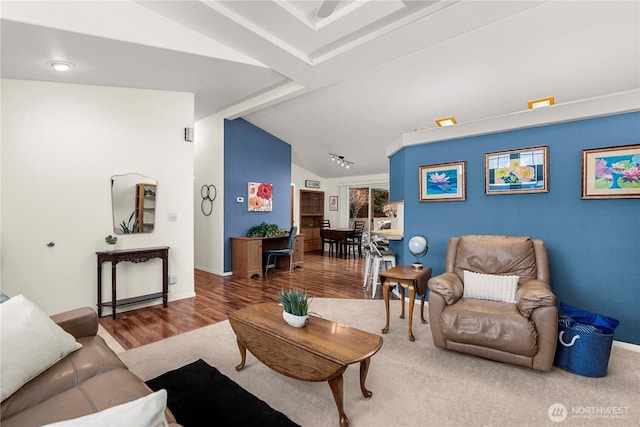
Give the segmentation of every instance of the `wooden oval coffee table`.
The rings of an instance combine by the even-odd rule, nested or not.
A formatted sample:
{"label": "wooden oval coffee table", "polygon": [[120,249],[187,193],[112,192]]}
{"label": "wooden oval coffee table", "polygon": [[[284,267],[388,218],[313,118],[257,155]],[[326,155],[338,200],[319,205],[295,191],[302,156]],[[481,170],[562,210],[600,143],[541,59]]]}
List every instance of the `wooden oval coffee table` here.
{"label": "wooden oval coffee table", "polygon": [[343,397],[343,373],[350,364],[360,362],[360,385],[363,396],[370,399],[372,392],[366,389],[365,382],[371,358],[382,346],[382,337],[351,327],[317,317],[311,315],[306,326],[301,328],[295,328],[287,324],[282,317],[282,307],[274,303],[264,303],[246,307],[235,312],[228,318],[237,337],[237,341],[241,356],[241,362],[235,369],[239,371],[245,366],[247,349],[260,361],[275,371],[292,378],[311,382],[328,381],[338,410],[340,426],[345,427],[350,424],[344,410]]}

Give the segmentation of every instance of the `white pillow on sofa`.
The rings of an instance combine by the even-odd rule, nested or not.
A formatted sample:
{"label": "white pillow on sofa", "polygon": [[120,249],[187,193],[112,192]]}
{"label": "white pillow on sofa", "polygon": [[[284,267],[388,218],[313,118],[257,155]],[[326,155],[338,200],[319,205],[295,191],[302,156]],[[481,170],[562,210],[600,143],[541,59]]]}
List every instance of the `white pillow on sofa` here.
{"label": "white pillow on sofa", "polygon": [[16,391],[29,381],[72,352],[82,347],[71,334],[67,333],[34,304],[22,295],[18,295],[0,304],[0,360],[1,400],[5,399]]}
{"label": "white pillow on sofa", "polygon": [[477,273],[470,271],[464,270],[464,282],[463,297],[468,298],[490,300],[514,303],[516,302],[515,298],[519,276],[515,275],[496,275]]}
{"label": "white pillow on sofa", "polygon": [[165,416],[165,410],[167,398],[167,394],[166,390],[162,389],[158,391],[130,402],[111,407],[95,413],[69,420],[62,421],[50,424],[42,427],[83,427],[90,426],[113,427],[164,427],[168,426]]}

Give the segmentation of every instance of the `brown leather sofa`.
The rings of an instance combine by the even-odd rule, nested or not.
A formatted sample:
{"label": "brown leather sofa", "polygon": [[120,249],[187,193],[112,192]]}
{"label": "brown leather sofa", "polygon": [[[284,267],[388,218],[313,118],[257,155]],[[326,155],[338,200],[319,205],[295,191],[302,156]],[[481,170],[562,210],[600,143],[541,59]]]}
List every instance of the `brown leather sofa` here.
{"label": "brown leather sofa", "polygon": [[[98,318],[96,312],[90,308],[82,308],[52,316],[53,320],[73,336],[82,344],[82,348],[70,354],[30,381],[17,391],[2,401],[0,423],[3,427],[20,427],[37,426],[87,415],[146,396],[152,392],[139,377],[132,373],[98,334]],[[165,414],[168,423],[175,423],[175,419],[167,408]]]}
{"label": "brown leather sofa", "polygon": [[[527,237],[492,236],[484,235],[469,235],[451,238],[447,249],[444,274],[429,279],[429,317],[434,344],[438,347],[548,372],[553,364],[557,340],[557,317],[556,298],[549,285],[550,275],[546,248],[541,240],[533,240]],[[496,275],[517,275],[517,290],[515,294],[515,303],[471,298],[464,297],[464,270],[478,273]]]}

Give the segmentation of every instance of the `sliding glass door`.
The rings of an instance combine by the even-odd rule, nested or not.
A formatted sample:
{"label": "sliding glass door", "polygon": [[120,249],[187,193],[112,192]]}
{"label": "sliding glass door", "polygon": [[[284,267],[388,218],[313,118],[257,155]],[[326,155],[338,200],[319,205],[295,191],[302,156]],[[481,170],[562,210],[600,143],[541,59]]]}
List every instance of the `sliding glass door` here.
{"label": "sliding glass door", "polygon": [[389,192],[387,189],[379,188],[372,188],[371,193],[373,201],[371,208],[370,220],[371,229],[375,230],[384,229],[391,229],[391,220],[387,215],[389,200]]}
{"label": "sliding glass door", "polygon": [[388,218],[385,212],[385,206],[387,206],[389,201],[389,192],[387,189],[374,187],[349,187],[349,227],[353,227],[354,222],[357,220],[365,221],[365,230],[368,234],[372,229],[379,229],[387,226],[387,222]]}

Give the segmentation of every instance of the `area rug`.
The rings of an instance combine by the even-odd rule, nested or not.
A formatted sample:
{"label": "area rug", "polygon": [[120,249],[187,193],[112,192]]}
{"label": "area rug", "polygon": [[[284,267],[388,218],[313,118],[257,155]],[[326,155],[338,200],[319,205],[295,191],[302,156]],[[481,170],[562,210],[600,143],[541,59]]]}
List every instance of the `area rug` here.
{"label": "area rug", "polygon": [[261,426],[294,427],[299,426],[283,414],[273,409],[266,403],[250,393],[201,359],[163,374],[146,382],[149,387],[155,391],[165,389],[168,394],[167,405],[175,417],[178,423],[185,427],[196,427],[210,425],[235,427],[240,426]]}
{"label": "area rug", "polygon": [[[562,426],[640,426],[640,369],[640,354],[614,346],[606,377],[590,378],[573,374],[557,367],[546,373],[440,349],[434,346],[429,325],[420,323],[419,305],[414,313],[413,330],[416,340],[412,342],[408,340],[407,319],[400,319],[400,301],[391,301],[390,328],[388,334],[380,334],[385,322],[384,300],[349,300],[314,298],[310,310],[325,318],[383,336],[383,346],[372,359],[365,386],[374,393],[370,399],[364,398],[360,390],[358,364],[349,366],[344,374],[344,408],[352,427],[399,426]],[[241,360],[234,332],[228,320],[118,354],[132,371],[145,380],[202,358],[249,392],[303,427],[338,426],[338,412],[329,385],[325,382],[316,383],[300,381],[286,377],[270,369],[248,352],[245,368],[236,372],[235,367]],[[558,424],[549,416],[560,412],[563,407],[566,420]]]}

